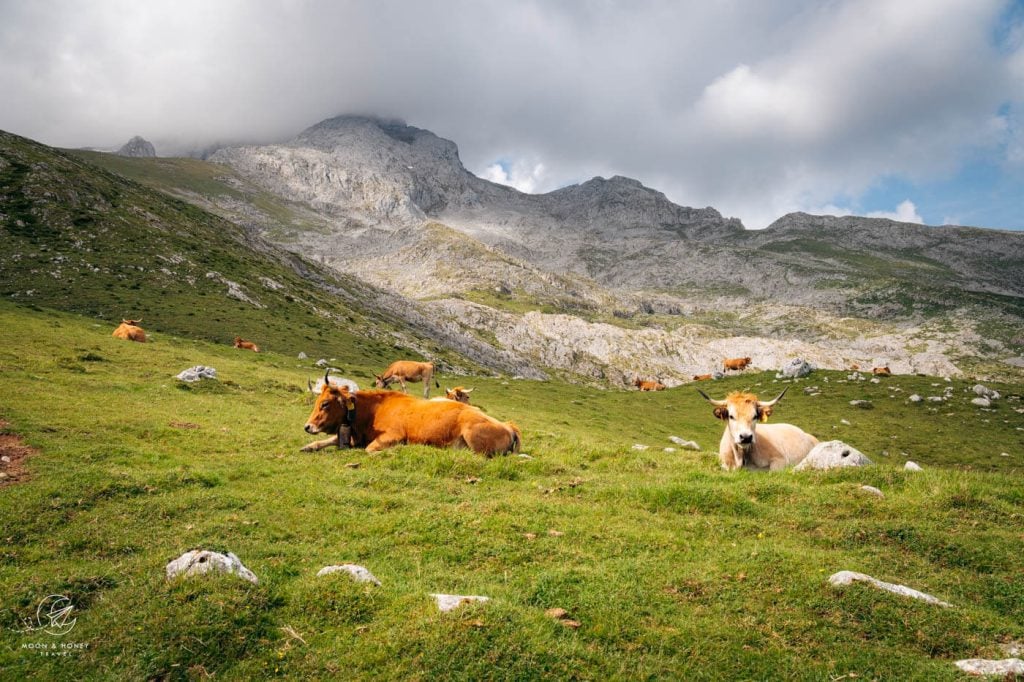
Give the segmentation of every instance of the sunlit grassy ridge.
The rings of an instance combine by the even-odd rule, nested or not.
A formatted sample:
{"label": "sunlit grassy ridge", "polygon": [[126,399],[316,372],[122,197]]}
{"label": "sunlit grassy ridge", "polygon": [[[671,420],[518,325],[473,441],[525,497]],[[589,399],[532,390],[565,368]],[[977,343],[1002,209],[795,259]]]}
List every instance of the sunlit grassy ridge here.
{"label": "sunlit grassy ridge", "polygon": [[[157,332],[149,345],[118,341],[90,319],[4,304],[0,304],[0,416],[41,452],[29,460],[31,480],[0,489],[0,667],[10,679],[184,678],[213,673],[223,678],[535,679],[540,678],[824,679],[853,672],[866,679],[956,679],[951,660],[975,655],[998,656],[997,642],[1024,637],[1024,569],[1019,559],[1024,495],[1019,479],[1024,448],[1020,402],[1004,398],[991,413],[969,405],[968,382],[954,382],[954,399],[935,410],[906,402],[909,393],[939,393],[946,383],[924,377],[894,377],[879,384],[842,383],[843,373],[818,373],[791,388],[776,414],[825,438],[841,437],[879,462],[867,470],[822,474],[721,472],[711,452],[663,452],[669,434],[694,439],[711,451],[722,428],[690,386],[654,394],[590,389],[555,383],[474,379],[474,400],[495,416],[520,423],[529,460],[407,446],[371,456],[359,451],[300,454],[310,402],[303,385],[314,370],[288,355],[250,353]],[[88,642],[88,650],[50,659],[22,646],[54,637],[17,631],[44,596],[57,593],[71,597],[79,621],[63,641]],[[194,547],[234,551],[261,579],[257,587],[232,578],[164,580],[166,561]],[[920,588],[956,605],[949,611],[856,586],[840,590],[827,586],[827,575],[847,568]],[[320,566],[346,561],[364,564],[384,582],[380,588],[358,586],[343,577],[315,578]],[[767,374],[750,374],[702,386],[716,396],[741,387],[771,394],[783,387]],[[493,601],[442,616],[429,599],[429,591],[488,595]],[[171,376],[199,362],[218,368],[219,382],[185,387]],[[360,382],[375,366],[343,353],[337,358]],[[570,630],[543,615],[551,607],[566,608],[582,627]],[[923,473],[904,473],[902,452],[927,467]],[[851,409],[850,399],[871,399],[875,410]],[[861,483],[880,487],[884,500],[862,492]],[[817,398],[802,393],[809,384],[823,389]],[[995,385],[1007,396],[1021,387]]]}
{"label": "sunlit grassy ridge", "polygon": [[[52,307],[116,322],[122,317],[141,318],[147,330],[187,335],[227,343],[237,334],[254,340],[262,347],[293,354],[300,351],[330,357],[344,350],[349,357],[362,362],[383,363],[393,350],[395,330],[410,334],[402,322],[367,304],[366,286],[262,243],[233,223],[104,170],[76,157],[0,131],[0,297]],[[209,163],[193,169],[197,183],[211,182]],[[420,340],[441,359],[453,354],[427,340]],[[175,177],[192,168],[189,160],[178,160]]]}

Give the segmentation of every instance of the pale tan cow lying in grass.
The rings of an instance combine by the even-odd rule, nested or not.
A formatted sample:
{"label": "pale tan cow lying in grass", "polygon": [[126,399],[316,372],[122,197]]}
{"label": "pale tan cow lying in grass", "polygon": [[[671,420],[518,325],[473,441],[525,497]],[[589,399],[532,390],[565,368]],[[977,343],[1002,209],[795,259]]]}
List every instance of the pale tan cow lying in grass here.
{"label": "pale tan cow lying in grass", "polygon": [[138,320],[133,320],[123,319],[121,324],[113,331],[112,336],[116,338],[138,342],[147,342],[145,331],[139,325],[141,318]]}
{"label": "pale tan cow lying in grass", "polygon": [[743,466],[750,468],[778,470],[802,461],[819,441],[813,436],[790,424],[762,424],[758,427],[758,422],[766,422],[774,407],[785,394],[787,388],[773,400],[761,403],[753,393],[741,392],[730,393],[725,400],[714,400],[698,389],[701,396],[714,406],[714,416],[727,422],[720,444],[719,458],[724,469],[734,470]]}

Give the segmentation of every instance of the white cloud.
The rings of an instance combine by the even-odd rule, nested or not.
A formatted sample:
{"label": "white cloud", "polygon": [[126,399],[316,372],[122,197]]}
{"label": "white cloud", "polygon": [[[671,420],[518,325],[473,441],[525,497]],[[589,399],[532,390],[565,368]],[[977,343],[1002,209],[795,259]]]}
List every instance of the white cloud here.
{"label": "white cloud", "polygon": [[152,140],[161,151],[227,140],[283,140],[325,117],[350,112],[399,117],[457,142],[466,167],[483,171],[505,157],[504,181],[525,191],[542,191],[597,175],[632,176],[683,204],[713,207],[761,228],[783,213],[857,198],[884,176],[922,182],[953,173],[969,153],[1020,155],[1021,126],[992,127],[991,122],[1008,102],[1024,108],[1024,55],[1019,24],[1000,45],[992,45],[993,28],[1007,8],[1007,0],[786,0],[747,3],[674,0],[587,3],[505,2],[501,0],[367,3],[356,0],[125,0],[0,2],[0,128],[59,146],[118,146],[136,133]]}
{"label": "white cloud", "polygon": [[902,202],[897,206],[896,210],[891,212],[881,211],[869,212],[866,216],[874,218],[886,218],[896,221],[923,224],[923,219],[918,213],[915,204],[908,199]]}
{"label": "white cloud", "polygon": [[536,162],[531,163],[517,161],[510,164],[506,163],[496,162],[486,167],[479,175],[485,179],[504,185],[510,186],[524,193],[534,193],[551,189],[545,183],[547,173],[544,164]]}

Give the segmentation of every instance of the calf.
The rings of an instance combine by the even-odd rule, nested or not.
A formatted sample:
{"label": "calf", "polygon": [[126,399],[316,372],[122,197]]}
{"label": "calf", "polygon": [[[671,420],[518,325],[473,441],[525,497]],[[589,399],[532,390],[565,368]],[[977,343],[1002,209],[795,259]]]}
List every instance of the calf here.
{"label": "calf", "polygon": [[[432,362],[396,361],[387,367],[383,374],[375,376],[375,387],[381,389],[386,388],[395,381],[399,382],[403,392],[407,393],[406,382],[424,382],[423,398],[429,398],[430,382],[434,375],[434,366]],[[435,387],[440,388],[440,384],[434,379]]]}
{"label": "calf", "polygon": [[734,470],[743,466],[750,468],[776,470],[801,462],[819,441],[813,436],[790,424],[764,424],[758,427],[757,422],[766,422],[776,405],[786,393],[786,388],[773,400],[766,402],[759,401],[756,395],[738,391],[729,394],[725,400],[714,400],[698,389],[701,396],[714,406],[714,416],[725,421],[726,426],[720,442],[719,456],[722,467],[727,470]]}

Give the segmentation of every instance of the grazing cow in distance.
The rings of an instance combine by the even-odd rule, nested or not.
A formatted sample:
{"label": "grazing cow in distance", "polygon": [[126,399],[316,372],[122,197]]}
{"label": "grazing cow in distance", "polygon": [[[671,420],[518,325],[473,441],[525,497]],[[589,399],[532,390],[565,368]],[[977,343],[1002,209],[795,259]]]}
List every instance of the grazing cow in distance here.
{"label": "grazing cow in distance", "polygon": [[448,400],[424,400],[399,393],[379,390],[350,392],[346,386],[339,387],[330,384],[325,374],[325,383],[304,428],[310,434],[335,434],[324,440],[308,444],[301,451],[317,451],[326,447],[365,447],[367,452],[374,452],[399,444],[420,444],[438,447],[466,447],[488,456],[518,452],[521,446],[521,431],[511,422],[502,423],[471,406]]}
{"label": "grazing cow in distance", "polygon": [[733,358],[725,359],[723,363],[725,371],[734,370],[742,370],[749,366],[752,361],[750,357],[746,357],[742,358]]}
{"label": "grazing cow in distance", "polygon": [[251,350],[257,353],[259,352],[259,348],[255,343],[248,341],[244,340],[240,337],[236,336],[234,339],[233,346],[239,349]]}
{"label": "grazing cow in distance", "polygon": [[466,404],[468,405],[470,402],[469,394],[475,389],[471,388],[465,388],[461,386],[457,386],[453,388],[445,388],[445,398],[447,399]]}
{"label": "grazing cow in distance", "polygon": [[734,470],[744,466],[748,468],[778,470],[802,461],[819,441],[813,436],[790,424],[756,424],[766,421],[788,389],[784,389],[774,400],[762,402],[752,393],[735,391],[729,394],[725,400],[714,400],[698,388],[701,396],[714,406],[714,416],[726,422],[726,426],[720,442],[719,456],[722,467],[727,470]]}
{"label": "grazing cow in distance", "polygon": [[705,381],[714,379],[712,374],[703,374],[699,375],[693,375],[693,381]]}
{"label": "grazing cow in distance", "polygon": [[666,386],[656,380],[642,380],[639,378],[635,378],[632,385],[636,387],[641,391],[658,391],[665,390]]}
{"label": "grazing cow in distance", "polygon": [[[403,361],[392,362],[381,375],[375,375],[375,387],[381,389],[386,388],[395,381],[399,382],[403,392],[407,393],[406,382],[424,382],[423,398],[429,398],[430,382],[434,375],[434,366],[431,362]],[[434,379],[435,386],[440,389],[440,384]]]}
{"label": "grazing cow in distance", "polygon": [[860,370],[860,366],[856,363],[852,363],[849,367],[850,371],[858,371]]}
{"label": "grazing cow in distance", "polygon": [[144,330],[139,325],[141,319],[135,320],[122,319],[122,323],[113,331],[112,336],[116,338],[138,342],[146,342],[147,339]]}
{"label": "grazing cow in distance", "polygon": [[891,376],[891,369],[887,366],[882,367],[876,367],[872,369],[872,373],[877,376]]}

